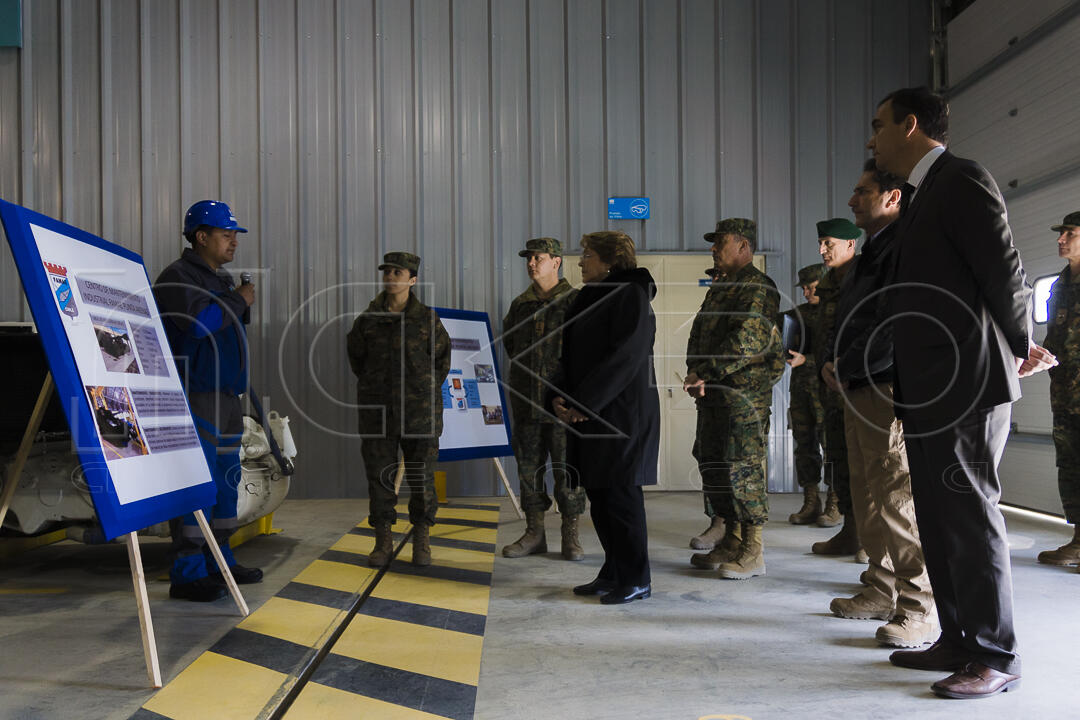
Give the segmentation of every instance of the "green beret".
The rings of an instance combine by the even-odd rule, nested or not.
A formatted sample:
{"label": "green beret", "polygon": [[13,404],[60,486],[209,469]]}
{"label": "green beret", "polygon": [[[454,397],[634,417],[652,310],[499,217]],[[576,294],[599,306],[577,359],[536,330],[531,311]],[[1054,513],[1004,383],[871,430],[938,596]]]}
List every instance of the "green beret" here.
{"label": "green beret", "polygon": [[846,240],[857,240],[861,235],[861,230],[850,221],[844,218],[834,218],[816,223],[818,238],[831,237]]}
{"label": "green beret", "polygon": [[717,222],[716,229],[714,232],[706,233],[704,236],[705,241],[710,244],[714,243],[717,237],[720,237],[726,234],[733,234],[741,236],[756,244],[756,225],[754,221],[746,218],[728,218]]}
{"label": "green beret", "polygon": [[801,268],[798,272],[798,286],[802,287],[814,282],[819,282],[827,270],[826,266],[822,262]]}
{"label": "green beret", "polygon": [[562,257],[562,246],[560,241],[556,239],[547,237],[542,237],[528,240],[526,244],[526,249],[518,252],[520,257],[527,257],[534,253],[546,253],[554,257]]}
{"label": "green beret", "polygon": [[416,273],[419,267],[420,259],[417,255],[401,251],[386,253],[383,258],[383,263],[377,267],[380,271],[391,267],[404,269]]}
{"label": "green beret", "polygon": [[1051,226],[1051,231],[1060,233],[1068,227],[1075,227],[1080,226],[1080,211],[1078,211],[1067,214],[1060,225]]}

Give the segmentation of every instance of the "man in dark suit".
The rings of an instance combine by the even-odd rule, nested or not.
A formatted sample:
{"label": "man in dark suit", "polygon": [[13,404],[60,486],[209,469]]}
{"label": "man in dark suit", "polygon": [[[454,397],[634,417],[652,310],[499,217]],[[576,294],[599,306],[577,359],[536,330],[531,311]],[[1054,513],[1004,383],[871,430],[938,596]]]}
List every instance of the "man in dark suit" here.
{"label": "man in dark suit", "polygon": [[894,91],[878,105],[868,145],[880,169],[908,180],[902,192],[894,281],[886,297],[893,324],[896,409],[904,424],[916,516],[941,627],[940,639],[927,650],[894,652],[889,658],[894,665],[954,673],[931,687],[938,696],[978,699],[1019,687],[1020,663],[1013,626],[1011,568],[1004,519],[998,507],[1001,487],[997,471],[1009,430],[1011,403],[1020,397],[1019,378],[1049,367],[1054,358],[1031,341],[1031,294],[1007,221],[1004,201],[993,178],[978,164],[947,152],[948,105],[942,98],[920,88]]}

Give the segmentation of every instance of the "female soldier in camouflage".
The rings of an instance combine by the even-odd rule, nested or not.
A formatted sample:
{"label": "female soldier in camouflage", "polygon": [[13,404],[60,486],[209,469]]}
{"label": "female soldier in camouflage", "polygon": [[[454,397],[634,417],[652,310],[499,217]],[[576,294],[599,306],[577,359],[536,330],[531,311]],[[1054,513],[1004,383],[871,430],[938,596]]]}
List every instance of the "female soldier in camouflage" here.
{"label": "female soldier in camouflage", "polygon": [[357,400],[363,460],[369,488],[370,523],[376,530],[376,543],[368,558],[370,566],[386,566],[393,552],[391,527],[395,521],[397,497],[394,484],[400,446],[406,469],[404,479],[410,487],[409,519],[413,526],[413,564],[430,565],[429,527],[435,523],[437,501],[434,486],[434,470],[442,427],[442,385],[450,368],[450,345],[448,335],[435,311],[418,300],[412,292],[421,258],[406,252],[387,253],[381,266],[384,290],[375,297],[365,311],[357,317],[347,337],[347,351],[352,370],[357,378]]}

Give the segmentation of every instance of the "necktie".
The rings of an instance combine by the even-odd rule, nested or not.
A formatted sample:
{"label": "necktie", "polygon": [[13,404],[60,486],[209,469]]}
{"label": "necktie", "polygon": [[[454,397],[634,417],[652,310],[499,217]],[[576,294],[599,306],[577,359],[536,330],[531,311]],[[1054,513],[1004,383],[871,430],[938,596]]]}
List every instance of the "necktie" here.
{"label": "necktie", "polygon": [[907,212],[912,196],[915,191],[915,186],[909,183],[905,183],[901,191],[900,214],[902,216]]}

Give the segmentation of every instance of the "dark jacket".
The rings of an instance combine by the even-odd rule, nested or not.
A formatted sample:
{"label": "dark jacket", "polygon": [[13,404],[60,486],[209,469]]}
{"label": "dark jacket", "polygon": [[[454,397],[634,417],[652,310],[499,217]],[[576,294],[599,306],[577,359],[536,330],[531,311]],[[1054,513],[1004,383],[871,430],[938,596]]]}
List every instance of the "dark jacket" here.
{"label": "dark jacket", "polygon": [[158,276],[152,289],[182,382],[188,393],[221,392],[232,395],[244,394],[248,388],[248,348],[245,326],[250,320],[250,309],[243,297],[235,291],[232,276],[222,268],[215,272],[193,249],[189,248]]}
{"label": "dark jacket", "polygon": [[836,368],[840,379],[852,389],[879,383],[891,383],[893,379],[893,349],[891,324],[878,325],[878,304],[884,293],[880,292],[891,275],[894,259],[896,223],[892,223],[873,238],[869,238],[844,279],[837,305],[834,323],[828,334],[827,343],[830,357],[837,358]]}
{"label": "dark jacket", "polygon": [[443,426],[442,386],[450,369],[451,353],[449,337],[436,312],[422,303],[411,293],[403,312],[391,312],[386,308],[387,294],[382,291],[356,319],[347,337],[347,352],[351,368],[357,378],[358,429],[361,435],[376,437],[425,437],[439,440]]}
{"label": "dark jacket", "polygon": [[562,357],[546,405],[558,394],[590,419],[570,426],[567,432],[567,461],[573,484],[591,488],[656,484],[660,426],[659,401],[652,360],[656,321],[649,304],[656,293],[654,280],[644,267],[613,272],[603,283],[584,286],[564,317]]}
{"label": "dark jacket", "polygon": [[898,416],[915,420],[925,432],[952,426],[973,411],[1016,401],[1021,395],[1014,357],[1027,358],[1031,333],[1031,291],[1011,235],[1003,199],[993,178],[977,163],[957,157],[946,151],[934,162],[895,230],[898,239],[895,284],[889,291],[888,301],[894,322],[895,395]]}

